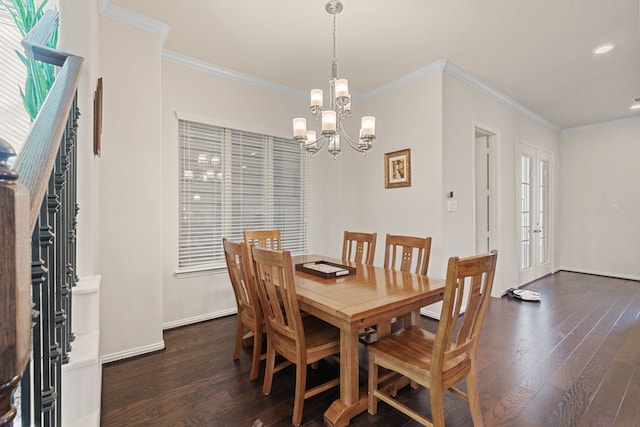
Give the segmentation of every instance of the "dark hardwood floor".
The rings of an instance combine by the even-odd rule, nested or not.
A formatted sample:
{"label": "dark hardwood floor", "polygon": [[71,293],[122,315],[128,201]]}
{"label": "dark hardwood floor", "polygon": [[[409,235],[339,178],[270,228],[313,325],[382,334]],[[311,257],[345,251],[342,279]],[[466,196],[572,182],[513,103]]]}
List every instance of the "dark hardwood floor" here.
{"label": "dark hardwood floor", "polygon": [[[542,302],[525,302],[508,298],[492,299],[479,344],[479,382],[485,425],[491,426],[640,426],[640,282],[566,272],[561,272],[530,284],[527,288],[542,292]],[[251,426],[257,418],[267,426],[290,426],[295,378],[293,366],[275,375],[272,394],[266,397],[261,393],[263,372],[255,383],[249,380],[251,348],[244,349],[238,362],[232,360],[236,317],[223,318],[165,331],[165,350],[148,355],[108,364],[103,367],[102,426]],[[413,426],[417,424],[384,403],[380,403],[377,416],[372,416],[365,412],[352,420],[352,426]],[[323,426],[323,411],[339,396],[337,388],[307,400],[304,407],[303,426]],[[448,393],[445,405],[447,426],[472,426],[467,403]],[[407,387],[398,393],[416,409],[429,414],[428,390]],[[338,373],[337,366],[327,362],[310,374],[310,381]],[[422,326],[435,331],[436,322],[423,317]]]}

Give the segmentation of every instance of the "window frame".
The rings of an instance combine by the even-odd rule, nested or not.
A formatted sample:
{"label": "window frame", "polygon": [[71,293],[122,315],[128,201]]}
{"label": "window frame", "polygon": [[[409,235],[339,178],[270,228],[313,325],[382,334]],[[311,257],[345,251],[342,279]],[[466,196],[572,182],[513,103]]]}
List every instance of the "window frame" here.
{"label": "window frame", "polygon": [[[283,235],[283,247],[295,254],[308,253],[309,241],[310,169],[309,158],[294,140],[248,130],[238,130],[236,126],[221,125],[202,118],[176,114],[178,125],[178,222],[178,247],[176,277],[183,277],[218,271],[226,268],[222,246],[222,236],[240,242],[243,229],[265,229],[280,228]],[[194,212],[194,204],[190,201],[197,189],[187,188],[189,181],[193,182],[193,171],[190,179],[186,178],[185,172],[199,155],[198,149],[190,146],[192,137],[185,134],[186,128],[194,126],[223,134],[221,141],[206,141],[214,145],[219,144],[221,181],[218,190],[212,190],[214,200],[209,205],[219,204],[220,217],[216,220],[214,212],[206,218],[212,220],[214,229],[208,242],[201,245],[211,252],[211,262],[204,263],[192,260],[198,256],[187,253],[194,250],[192,238],[184,228],[194,220],[185,216],[184,211]],[[251,148],[251,141],[256,149],[256,143],[263,143],[261,164],[263,168],[258,181],[246,183],[253,191],[253,207],[252,216],[256,216],[256,208],[260,209],[262,216],[250,224],[242,204],[247,202],[240,192],[243,186],[243,165],[238,166],[237,162],[248,158],[247,153],[238,154],[246,144]],[[257,182],[263,187],[262,202],[255,203]],[[184,150],[194,150],[189,154],[190,163],[185,165]],[[200,182],[200,186],[210,187],[208,183]],[[236,215],[238,209],[244,212],[241,216]],[[213,156],[216,150],[212,149],[209,155]],[[288,168],[293,162],[294,168]]]}

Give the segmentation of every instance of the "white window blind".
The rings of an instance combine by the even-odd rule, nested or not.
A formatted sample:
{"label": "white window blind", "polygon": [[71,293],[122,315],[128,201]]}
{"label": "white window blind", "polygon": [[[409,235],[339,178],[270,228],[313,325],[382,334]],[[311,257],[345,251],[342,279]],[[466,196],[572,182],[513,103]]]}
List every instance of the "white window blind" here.
{"label": "white window blind", "polygon": [[30,119],[25,110],[20,94],[20,87],[23,91],[27,74],[27,69],[16,54],[16,50],[23,52],[21,44],[22,36],[6,8],[0,4],[0,62],[2,66],[2,78],[0,78],[0,118],[0,136],[9,142],[18,153],[24,143],[30,129]]}
{"label": "white window blind", "polygon": [[225,266],[222,238],[226,237],[234,242],[243,241],[243,230],[281,229],[283,248],[297,254],[308,253],[308,216],[309,182],[308,159],[296,143],[290,140],[209,125],[186,120],[179,120],[179,270],[190,270],[218,268]]}

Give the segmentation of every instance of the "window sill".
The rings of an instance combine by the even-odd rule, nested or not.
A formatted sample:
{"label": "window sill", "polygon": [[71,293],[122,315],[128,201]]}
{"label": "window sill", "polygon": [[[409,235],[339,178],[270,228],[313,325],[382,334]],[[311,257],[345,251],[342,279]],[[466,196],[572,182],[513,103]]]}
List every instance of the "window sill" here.
{"label": "window sill", "polygon": [[227,274],[226,266],[199,266],[201,267],[185,268],[179,269],[173,274],[179,279],[210,275]]}

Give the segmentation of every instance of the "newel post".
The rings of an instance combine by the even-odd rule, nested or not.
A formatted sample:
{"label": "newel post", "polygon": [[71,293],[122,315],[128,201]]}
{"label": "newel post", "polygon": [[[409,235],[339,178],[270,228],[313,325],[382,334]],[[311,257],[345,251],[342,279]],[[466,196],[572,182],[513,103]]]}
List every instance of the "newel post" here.
{"label": "newel post", "polygon": [[11,167],[16,154],[12,148],[4,139],[0,138],[0,426],[8,426],[16,415],[17,409],[11,405],[11,395],[19,383],[29,358],[31,345],[31,301],[30,290],[31,248],[30,239],[29,196],[27,188],[18,182],[18,173]]}

